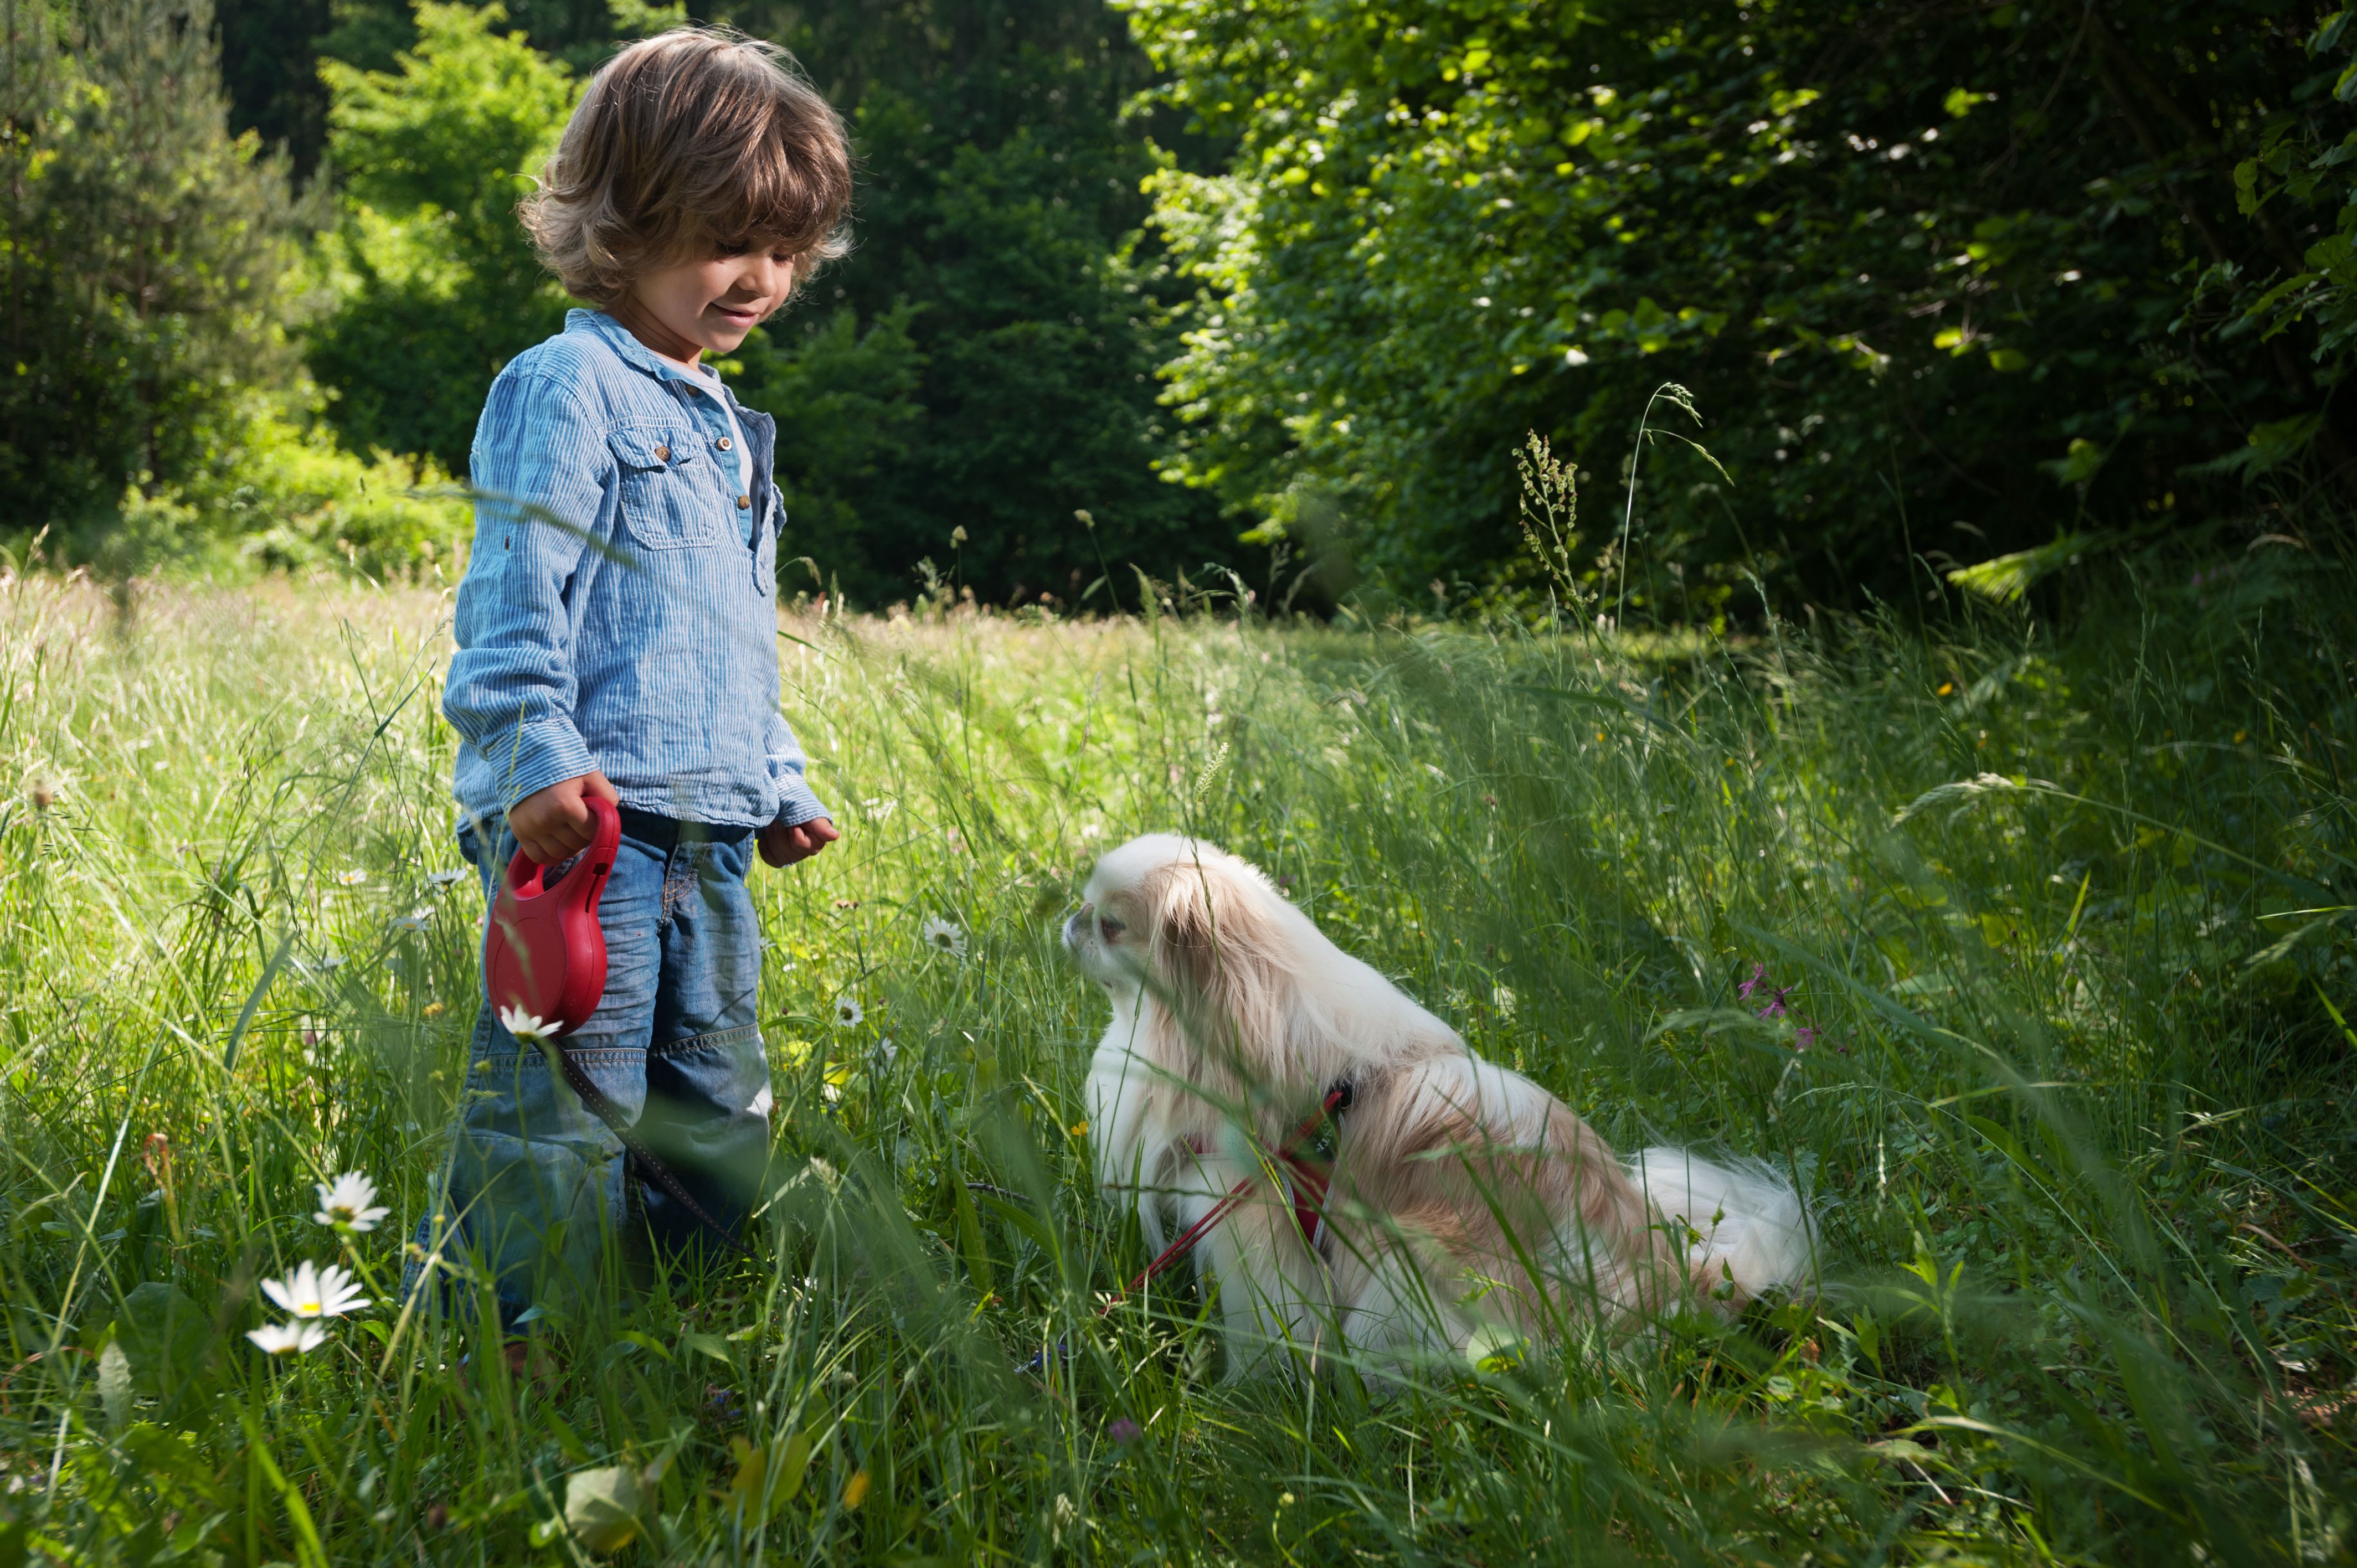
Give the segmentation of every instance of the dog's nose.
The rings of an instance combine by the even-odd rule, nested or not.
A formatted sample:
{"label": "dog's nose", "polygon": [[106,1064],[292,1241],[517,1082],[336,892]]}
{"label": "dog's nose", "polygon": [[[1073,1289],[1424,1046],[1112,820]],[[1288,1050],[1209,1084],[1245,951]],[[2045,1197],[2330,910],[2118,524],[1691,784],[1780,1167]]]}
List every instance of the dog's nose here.
{"label": "dog's nose", "polygon": [[1088,934],[1092,906],[1084,902],[1070,916],[1064,925],[1064,936],[1068,944],[1076,944]]}

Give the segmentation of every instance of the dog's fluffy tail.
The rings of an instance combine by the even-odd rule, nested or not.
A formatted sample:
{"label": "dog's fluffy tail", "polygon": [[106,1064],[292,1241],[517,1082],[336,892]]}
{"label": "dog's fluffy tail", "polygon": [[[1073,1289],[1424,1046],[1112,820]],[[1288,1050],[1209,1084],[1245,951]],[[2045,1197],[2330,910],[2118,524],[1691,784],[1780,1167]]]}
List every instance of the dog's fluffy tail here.
{"label": "dog's fluffy tail", "polygon": [[1684,1222],[1693,1279],[1706,1294],[1722,1295],[1730,1279],[1738,1299],[1753,1299],[1773,1285],[1798,1293],[1808,1289],[1815,1274],[1815,1236],[1799,1196],[1781,1175],[1762,1160],[1712,1163],[1676,1147],[1652,1147],[1640,1152],[1630,1163],[1630,1176],[1663,1219]]}

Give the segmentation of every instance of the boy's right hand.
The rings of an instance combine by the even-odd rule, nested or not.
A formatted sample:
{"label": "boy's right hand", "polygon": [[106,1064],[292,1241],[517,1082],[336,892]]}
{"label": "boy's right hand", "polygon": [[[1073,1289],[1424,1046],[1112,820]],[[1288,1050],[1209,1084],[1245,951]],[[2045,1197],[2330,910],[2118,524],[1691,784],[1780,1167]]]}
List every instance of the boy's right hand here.
{"label": "boy's right hand", "polygon": [[594,840],[594,820],[584,801],[585,795],[597,795],[619,806],[619,794],[601,771],[595,771],[549,786],[519,800],[508,812],[508,824],[521,849],[539,865],[552,865],[587,849]]}

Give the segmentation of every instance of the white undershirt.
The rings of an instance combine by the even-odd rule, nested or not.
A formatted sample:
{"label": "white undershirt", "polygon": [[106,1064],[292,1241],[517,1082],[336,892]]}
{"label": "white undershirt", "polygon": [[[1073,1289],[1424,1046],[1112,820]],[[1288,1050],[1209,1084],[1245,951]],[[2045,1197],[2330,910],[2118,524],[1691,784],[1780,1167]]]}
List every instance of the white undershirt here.
{"label": "white undershirt", "polygon": [[733,403],[726,392],[716,371],[700,362],[688,368],[708,390],[719,405],[729,424],[731,451],[735,456],[737,474],[737,494],[749,497],[752,486],[751,456],[734,410]]}

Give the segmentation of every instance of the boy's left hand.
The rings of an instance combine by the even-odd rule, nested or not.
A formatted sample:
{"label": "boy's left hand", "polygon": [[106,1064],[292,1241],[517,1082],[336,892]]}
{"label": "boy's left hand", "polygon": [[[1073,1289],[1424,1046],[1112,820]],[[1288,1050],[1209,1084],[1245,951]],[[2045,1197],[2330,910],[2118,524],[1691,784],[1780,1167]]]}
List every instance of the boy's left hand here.
{"label": "boy's left hand", "polygon": [[828,843],[840,839],[841,832],[829,819],[820,818],[791,827],[774,822],[759,830],[757,842],[763,861],[772,867],[784,867],[815,855]]}

